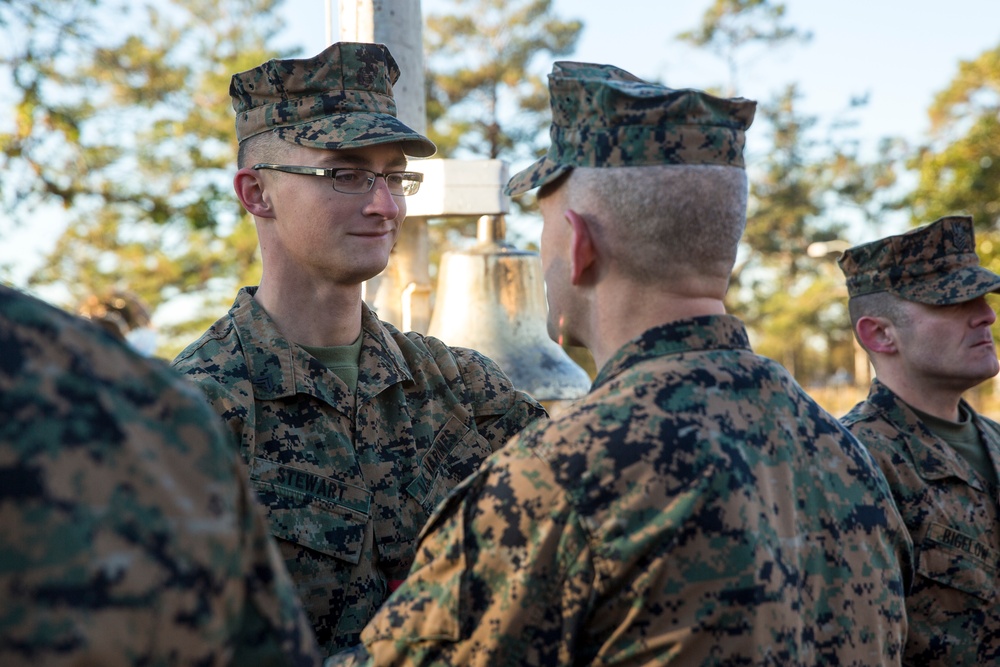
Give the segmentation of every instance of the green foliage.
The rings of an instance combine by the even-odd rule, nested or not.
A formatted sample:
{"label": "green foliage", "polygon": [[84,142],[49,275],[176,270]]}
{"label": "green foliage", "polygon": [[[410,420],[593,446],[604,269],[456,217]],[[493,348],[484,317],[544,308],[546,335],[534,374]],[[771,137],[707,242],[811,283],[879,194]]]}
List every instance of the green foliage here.
{"label": "green foliage", "polygon": [[931,125],[930,142],[917,150],[909,165],[918,171],[919,181],[908,202],[914,224],[925,224],[945,215],[962,214],[972,215],[977,225],[984,229],[994,229],[1000,220],[1000,46],[983,53],[974,60],[961,62],[955,77],[948,87],[937,94],[928,112]]}
{"label": "green foliage", "polygon": [[[763,135],[766,147],[749,156],[750,197],[747,226],[728,298],[728,308],[747,322],[756,351],[781,361],[802,383],[813,385],[855,370],[855,349],[846,308],[846,289],[834,259],[846,246],[847,229],[856,224],[876,231],[887,210],[896,204],[892,199],[904,147],[898,140],[883,140],[875,159],[861,158],[859,143],[851,138],[852,111],[866,103],[865,99],[848,100],[846,108],[826,118],[807,116],[798,112],[799,92],[792,83],[771,100],[760,101],[752,131],[758,146]],[[738,71],[751,53],[809,41],[811,34],[786,23],[784,3],[767,0],[712,0],[698,27],[678,35],[679,40],[707,50],[724,59],[729,69],[729,95],[738,95]]]}
{"label": "green foliage", "polygon": [[[827,257],[812,257],[808,251],[810,244],[837,238],[844,225],[826,220],[828,184],[832,176],[820,145],[811,135],[817,121],[796,112],[797,91],[790,85],[780,97],[759,109],[758,120],[770,133],[770,150],[751,175],[751,205],[744,239],[743,258],[734,272],[731,309],[742,316],[757,335],[755,345],[760,352],[778,360],[799,376],[809,371],[810,344],[821,338],[820,321],[830,321],[829,312],[837,308],[837,301],[844,298],[843,290],[831,289],[816,293],[811,287],[827,275],[830,268]],[[846,335],[850,331],[841,320],[839,328]]]}
{"label": "green foliage", "polygon": [[726,61],[730,74],[729,93],[734,94],[738,87],[737,74],[739,61],[746,48],[755,44],[771,49],[776,48],[791,41],[809,41],[811,34],[783,24],[786,9],[784,3],[775,3],[770,0],[714,0],[703,15],[701,24],[694,29],[680,33],[678,39],[698,47],[706,48]]}
{"label": "green foliage", "polygon": [[[152,310],[182,294],[211,304],[221,290],[231,298],[236,283],[259,272],[252,225],[235,198],[230,183],[235,166],[233,115],[228,90],[230,75],[279,54],[264,47],[282,25],[274,12],[282,0],[187,0],[123,4],[51,0],[20,3],[21,13],[0,11],[6,30],[33,34],[2,63],[13,75],[16,114],[11,131],[0,134],[0,194],[13,219],[23,224],[53,205],[65,209],[69,224],[43,265],[29,280],[30,287],[58,284],[67,287],[72,307],[95,295],[100,298],[123,290],[135,294]],[[196,325],[181,326],[173,333],[190,338],[197,332]]]}
{"label": "green foliage", "polygon": [[[453,0],[454,13],[426,16],[424,38],[428,69],[427,82],[428,135],[438,145],[438,157],[455,158],[503,159],[510,163],[538,157],[547,149],[547,131],[550,121],[547,78],[533,73],[533,66],[542,55],[548,61],[573,52],[583,24],[576,20],[563,20],[554,15],[551,0]],[[436,245],[455,236],[455,231],[475,229],[476,219],[456,218],[436,223],[431,231],[437,251],[446,246]],[[513,206],[524,213],[533,209],[533,197],[513,199]]]}
{"label": "green foliage", "polygon": [[852,222],[876,231],[889,202],[884,194],[896,184],[897,145],[891,141],[883,144],[880,158],[868,163],[859,157],[857,144],[844,134],[851,126],[844,118],[834,119],[822,134],[818,118],[801,115],[796,109],[798,93],[793,84],[774,100],[761,106],[759,120],[769,133],[769,151],[751,170],[751,202],[744,242],[743,260],[734,273],[731,308],[743,316],[756,334],[755,345],[759,352],[783,362],[801,382],[821,382],[840,369],[853,369],[854,344],[846,308],[846,291],[841,273],[835,265],[836,254],[845,247],[846,230]]}
{"label": "green foliage", "polygon": [[[809,253],[822,242],[838,241],[850,221],[872,222],[885,205],[877,187],[894,184],[893,157],[887,145],[882,159],[865,165],[857,156],[857,145],[844,136],[850,125],[847,115],[831,119],[823,136],[818,118],[804,116],[796,110],[799,93],[793,83],[772,100],[760,102],[752,132],[758,137],[766,133],[767,149],[749,160],[750,200],[747,225],[738,263],[732,278],[728,307],[748,323],[757,350],[782,362],[801,381],[819,380],[832,374],[831,360],[851,356],[851,335],[844,302],[847,297],[830,253]],[[794,41],[809,41],[810,35],[784,23],[785,5],[767,0],[714,0],[703,16],[701,26],[680,34],[677,39],[709,50],[727,61],[730,76],[729,95],[737,95],[738,67],[750,47],[774,49]],[[864,100],[853,100],[850,107],[860,106]]]}
{"label": "green foliage", "polygon": [[553,15],[551,0],[453,0],[456,13],[426,17],[425,46],[428,57],[428,115],[430,136],[436,142],[442,157],[469,157],[514,159],[538,154],[549,121],[547,83],[543,77],[532,73],[532,65],[539,56],[556,57],[572,53],[583,25],[577,20],[564,21]]}

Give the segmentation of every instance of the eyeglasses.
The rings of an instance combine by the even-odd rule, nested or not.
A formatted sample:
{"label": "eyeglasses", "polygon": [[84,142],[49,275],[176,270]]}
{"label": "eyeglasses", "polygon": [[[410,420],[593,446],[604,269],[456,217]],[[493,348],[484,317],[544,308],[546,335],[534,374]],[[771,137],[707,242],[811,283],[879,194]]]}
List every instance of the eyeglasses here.
{"label": "eyeglasses", "polygon": [[261,163],[253,166],[253,169],[267,169],[289,173],[327,177],[331,179],[335,191],[347,194],[364,194],[370,191],[378,177],[384,178],[390,193],[396,196],[413,195],[418,191],[424,175],[418,172],[402,171],[380,173],[358,168],[335,168],[327,169],[311,167]]}

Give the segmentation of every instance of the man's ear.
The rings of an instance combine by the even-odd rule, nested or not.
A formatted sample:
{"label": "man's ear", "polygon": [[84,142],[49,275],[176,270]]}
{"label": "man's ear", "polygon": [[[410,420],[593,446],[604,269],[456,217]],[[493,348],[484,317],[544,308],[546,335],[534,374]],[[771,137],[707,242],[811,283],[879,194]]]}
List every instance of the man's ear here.
{"label": "man's ear", "polygon": [[895,332],[890,321],[885,318],[869,316],[860,317],[856,324],[857,335],[863,347],[873,353],[892,354],[897,351]]}
{"label": "man's ear", "polygon": [[270,202],[270,198],[264,184],[262,176],[259,171],[249,168],[242,168],[237,171],[234,177],[234,188],[238,198],[246,210],[253,216],[263,218],[274,218],[275,214]]}
{"label": "man's ear", "polygon": [[571,228],[570,258],[571,262],[571,284],[580,285],[586,272],[592,267],[597,258],[596,250],[592,233],[587,221],[580,215],[572,209],[568,209],[564,215]]}

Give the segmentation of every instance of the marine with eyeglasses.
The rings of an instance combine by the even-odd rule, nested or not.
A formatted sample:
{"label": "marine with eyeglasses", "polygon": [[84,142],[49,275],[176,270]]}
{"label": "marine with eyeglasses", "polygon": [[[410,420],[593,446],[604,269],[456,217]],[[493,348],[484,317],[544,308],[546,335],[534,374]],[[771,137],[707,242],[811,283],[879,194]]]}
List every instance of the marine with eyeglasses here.
{"label": "marine with eyeglasses", "polygon": [[258,286],[241,288],[231,309],[172,362],[204,391],[249,466],[251,482],[267,510],[271,528],[320,643],[329,652],[356,644],[362,629],[413,563],[417,535],[436,505],[492,452],[545,412],[537,402],[515,388],[495,362],[472,350],[450,347],[435,338],[400,331],[377,317],[362,300],[362,283],[384,270],[406,212],[406,196],[418,192],[423,176],[407,167],[407,157],[426,157],[435,153],[435,144],[396,119],[392,87],[401,72],[385,45],[338,42],[311,59],[272,60],[231,78],[239,152],[234,188],[244,208],[255,218],[263,268]]}

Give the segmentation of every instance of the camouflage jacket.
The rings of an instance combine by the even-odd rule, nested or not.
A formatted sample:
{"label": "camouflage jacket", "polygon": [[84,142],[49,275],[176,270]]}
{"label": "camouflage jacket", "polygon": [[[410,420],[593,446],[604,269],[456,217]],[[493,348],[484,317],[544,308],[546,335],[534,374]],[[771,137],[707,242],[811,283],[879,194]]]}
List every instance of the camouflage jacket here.
{"label": "camouflage jacket", "polygon": [[[528,428],[456,490],[425,527],[412,572],[362,633],[369,665],[880,665],[899,664],[906,628],[903,595],[912,550],[884,479],[870,455],[777,364],[752,353],[742,323],[725,314],[680,321],[653,328],[618,351],[600,372],[590,393],[548,421]],[[351,664],[365,651],[357,649],[338,664]]]}
{"label": "camouflage jacket", "polygon": [[404,578],[413,560],[416,537],[432,511],[448,492],[518,431],[545,413],[539,404],[514,388],[494,362],[471,350],[447,347],[439,340],[413,333],[403,334],[379,320],[364,306],[356,408],[343,382],[300,347],[284,339],[269,316],[252,298],[254,288],[243,288],[230,312],[173,362],[203,389],[234,435],[249,468],[251,481],[269,512],[270,523],[321,644],[330,651],[357,643],[360,631],[389,593],[389,583]]}
{"label": "camouflage jacket", "polygon": [[[1000,510],[995,488],[991,493],[987,484],[962,456],[930,432],[914,412],[878,379],[872,385],[869,395],[841,420],[868,447],[882,467],[913,540],[917,574],[906,601],[910,626],[904,662],[914,665],[990,665],[1000,663]],[[967,404],[994,466],[1000,463],[1000,425],[976,414]]]}
{"label": "camouflage jacket", "polygon": [[201,396],[161,362],[144,359],[91,324],[0,285],[0,605],[0,665],[7,667],[50,665],[98,665],[102,667],[263,665],[310,666],[321,663],[315,639],[239,460]]}

